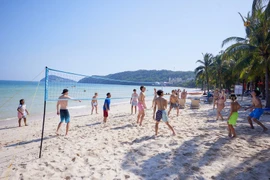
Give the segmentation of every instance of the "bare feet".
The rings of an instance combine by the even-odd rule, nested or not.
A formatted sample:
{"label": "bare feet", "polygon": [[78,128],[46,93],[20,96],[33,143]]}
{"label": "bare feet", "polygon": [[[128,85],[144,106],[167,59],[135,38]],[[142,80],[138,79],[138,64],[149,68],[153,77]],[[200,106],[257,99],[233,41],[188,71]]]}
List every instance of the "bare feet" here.
{"label": "bare feet", "polygon": [[55,132],[58,137],[59,133],[57,132]]}

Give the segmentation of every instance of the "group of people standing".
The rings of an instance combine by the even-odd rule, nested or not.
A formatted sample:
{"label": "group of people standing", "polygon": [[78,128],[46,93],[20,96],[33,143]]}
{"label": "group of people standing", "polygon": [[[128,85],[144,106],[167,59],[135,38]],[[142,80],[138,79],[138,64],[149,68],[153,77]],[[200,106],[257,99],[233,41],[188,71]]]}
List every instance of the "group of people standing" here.
{"label": "group of people standing", "polygon": [[[261,101],[259,97],[260,92],[257,90],[255,90],[251,92],[252,100],[252,105],[249,107],[244,109],[246,110],[250,109],[251,112],[247,118],[250,125],[251,129],[254,129],[253,122],[254,122],[261,126],[262,127],[264,132],[268,130],[259,120],[264,111],[263,110]],[[230,114],[228,117],[228,123],[227,121],[228,127],[228,136],[233,138],[236,137],[236,133],[234,127],[236,124],[238,117],[238,111],[243,107],[235,100],[237,100],[237,96],[235,94],[231,94],[230,97],[231,101],[232,101],[230,105]],[[225,90],[221,90],[219,93],[219,89],[215,89],[215,91],[213,95],[213,108],[214,110],[216,105],[217,107],[217,113],[216,120],[220,119],[219,118],[220,116],[221,120],[224,120],[222,115],[221,112],[224,108],[225,107],[226,97]]]}
{"label": "group of people standing", "polygon": [[[163,97],[164,93],[162,90],[158,90],[154,89],[154,98],[152,103],[153,111],[153,119],[156,120],[155,130],[155,134],[158,135],[158,125],[161,120],[166,124],[175,136],[174,128],[168,123],[168,117],[172,109],[176,107],[178,117],[179,113],[179,99],[183,99],[185,101],[187,94],[184,88],[182,94],[180,90],[172,90],[169,101],[170,107],[168,113],[166,112],[168,101]],[[147,109],[145,98],[145,94],[146,88],[141,85],[139,94],[136,93],[136,89],[134,89],[130,99],[131,109],[131,114],[133,114],[133,109],[135,114],[137,113],[137,106],[138,108],[137,122],[141,127],[145,114],[145,109]],[[263,132],[269,130],[259,121],[260,117],[263,113],[262,105],[261,101],[258,97],[259,95],[259,91],[255,90],[251,92],[252,98],[252,105],[244,110],[250,109],[251,111],[248,117],[248,121],[252,129],[254,129],[253,122],[257,123],[259,125],[263,128]],[[58,132],[63,122],[66,122],[66,136],[69,130],[70,116],[67,107],[69,99],[73,99],[68,95],[68,90],[64,89],[57,103],[57,115],[60,115],[60,121],[57,127],[56,134],[60,134]],[[229,137],[236,137],[236,133],[234,127],[238,118],[238,110],[243,107],[236,101],[237,97],[233,93],[230,97],[232,101],[230,114],[228,117],[228,132]],[[224,121],[221,111],[224,109],[226,100],[227,98],[224,90],[219,91],[219,89],[215,89],[213,96],[213,110],[217,105],[217,112],[216,121],[220,118]],[[18,113],[18,119],[19,127],[21,127],[21,120],[24,119],[25,126],[27,126],[26,117],[29,113],[26,108],[24,99],[21,99],[19,105],[17,109]],[[106,123],[108,116],[108,112],[110,109],[110,102],[111,94],[107,92],[103,107],[103,122]],[[96,114],[98,114],[98,93],[95,93],[91,101],[92,108],[91,115],[95,109]],[[81,102],[80,100],[77,101]]]}
{"label": "group of people standing", "polygon": [[[172,126],[169,124],[168,119],[169,114],[173,108],[176,108],[178,117],[179,113],[179,107],[178,105],[179,99],[186,99],[187,93],[184,89],[180,95],[181,90],[172,90],[169,102],[163,97],[165,93],[161,90],[154,89],[154,98],[152,103],[153,111],[153,118],[156,122],[155,129],[155,134],[158,135],[158,126],[161,119],[167,125],[175,136],[175,132]],[[141,126],[145,116],[145,111],[147,108],[145,98],[145,94],[146,88],[141,85],[139,94],[136,93],[136,89],[134,89],[130,99],[131,109],[131,114],[137,113],[137,108],[138,106],[137,124]],[[60,121],[57,127],[56,134],[58,134],[60,128],[63,122],[66,122],[66,136],[69,130],[70,117],[68,109],[68,100],[73,100],[68,94],[68,89],[64,89],[61,96],[58,99],[56,107],[57,111],[57,115],[60,115]],[[248,117],[248,121],[252,129],[254,129],[253,122],[257,123],[259,125],[263,128],[263,132],[269,130],[259,121],[260,117],[263,113],[262,105],[261,101],[259,97],[260,92],[256,90],[251,92],[252,98],[252,105],[244,110],[250,109],[251,111]],[[237,98],[233,93],[230,97],[232,101],[230,114],[228,117],[228,131],[230,137],[236,137],[236,135],[234,127],[236,123],[238,116],[238,110],[243,107],[236,101]],[[220,90],[216,89],[213,95],[213,110],[217,105],[217,112],[216,121],[220,117],[223,121],[223,117],[221,113],[225,106],[226,99],[226,95],[224,90],[218,91]],[[27,126],[26,117],[29,113],[26,108],[24,99],[21,99],[19,106],[17,109],[18,113],[18,122],[21,127],[21,120],[24,119],[25,126]],[[103,122],[106,123],[108,117],[108,113],[110,109],[110,103],[111,94],[107,92],[103,107]],[[98,103],[98,93],[95,93],[92,98],[91,103],[92,107],[91,114],[95,111],[98,115],[98,109],[97,111]],[[170,102],[170,107],[167,115],[166,109]],[[80,102],[80,100],[75,100]]]}
{"label": "group of people standing", "polygon": [[[168,101],[162,96],[164,96],[164,92],[162,90],[158,90],[158,92],[155,87],[154,90],[154,97],[152,103],[153,113],[153,117],[156,121],[155,130],[157,136],[158,132],[158,125],[161,120],[162,119],[168,127],[172,130],[174,136],[175,134],[174,130],[170,124],[169,125],[168,118],[169,114],[174,107],[177,111],[177,117],[179,114],[179,100],[180,98],[185,100],[187,96],[187,91],[186,93],[185,88],[181,94],[180,88],[179,90],[172,90],[172,94],[170,95],[170,99],[169,104],[170,102],[170,108],[167,115],[166,108],[167,110]],[[134,89],[130,99],[131,109],[131,114],[133,114],[133,112],[137,113],[137,106],[138,108],[137,122],[141,127],[145,114],[145,109],[147,109],[145,102],[145,95],[144,93],[146,89],[144,86],[141,86],[140,89],[141,90],[140,94],[137,94],[136,89]]]}

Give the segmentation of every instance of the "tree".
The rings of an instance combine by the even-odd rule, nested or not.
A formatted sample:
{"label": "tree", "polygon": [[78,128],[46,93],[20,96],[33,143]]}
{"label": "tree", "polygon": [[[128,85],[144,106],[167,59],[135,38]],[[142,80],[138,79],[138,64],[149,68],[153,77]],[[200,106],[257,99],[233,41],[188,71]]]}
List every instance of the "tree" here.
{"label": "tree", "polygon": [[203,54],[203,60],[197,60],[196,63],[200,63],[201,65],[197,67],[194,71],[195,71],[196,77],[198,77],[203,74],[205,74],[205,78],[207,86],[207,91],[209,92],[210,87],[209,80],[209,72],[213,62],[213,55],[209,53],[205,53],[207,54]]}
{"label": "tree", "polygon": [[240,14],[246,28],[246,38],[236,37],[232,37],[228,38],[223,41],[222,46],[223,46],[229,43],[234,43],[225,50],[226,53],[231,55],[235,53],[243,53],[244,57],[242,57],[242,61],[248,61],[250,62],[249,66],[253,66],[257,67],[262,65],[264,67],[258,72],[265,73],[265,89],[266,103],[266,107],[270,107],[269,86],[269,68],[270,64],[269,60],[270,52],[270,35],[269,31],[270,27],[270,4],[268,0],[267,5],[263,5],[264,0],[254,0],[253,3],[251,16],[249,15],[245,18]]}

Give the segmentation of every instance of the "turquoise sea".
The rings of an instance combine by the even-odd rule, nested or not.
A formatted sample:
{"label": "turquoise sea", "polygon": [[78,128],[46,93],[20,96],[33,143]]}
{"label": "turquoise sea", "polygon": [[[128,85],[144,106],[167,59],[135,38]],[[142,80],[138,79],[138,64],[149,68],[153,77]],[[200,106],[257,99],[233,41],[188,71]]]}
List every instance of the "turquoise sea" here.
{"label": "turquoise sea", "polygon": [[[56,84],[51,84],[47,87],[48,101],[46,101],[46,111],[47,113],[56,111],[56,105],[57,99],[61,94],[62,90],[65,88],[69,88],[69,95],[74,98],[82,100],[81,104],[75,101],[69,101],[69,108],[84,108],[90,106],[91,99],[95,92],[99,93],[98,100],[100,105],[99,108],[102,108],[101,104],[102,105],[107,92],[109,92],[112,94],[111,101],[112,105],[123,103],[129,104],[129,102],[133,89],[137,89],[137,93],[140,93],[139,86],[129,85],[94,84],[74,83],[69,85],[65,84],[58,83]],[[25,99],[25,103],[27,108],[31,115],[43,115],[45,97],[44,99],[45,91],[45,86],[44,82],[16,81],[10,81],[0,80],[0,120],[12,120],[17,119],[17,108],[19,104],[19,99]],[[170,93],[172,89],[184,89],[181,87],[172,87],[150,86],[146,86],[146,99],[149,100],[153,99],[154,93],[154,88],[158,89],[162,89],[166,93]],[[197,90],[194,89],[184,88],[189,92]]]}

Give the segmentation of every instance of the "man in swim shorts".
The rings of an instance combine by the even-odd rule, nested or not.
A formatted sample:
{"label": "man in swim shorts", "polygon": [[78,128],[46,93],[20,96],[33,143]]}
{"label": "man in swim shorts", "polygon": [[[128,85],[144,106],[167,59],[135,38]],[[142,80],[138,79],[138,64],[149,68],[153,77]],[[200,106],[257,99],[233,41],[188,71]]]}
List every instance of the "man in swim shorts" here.
{"label": "man in swim shorts", "polygon": [[268,130],[259,120],[260,117],[263,113],[262,105],[261,101],[258,97],[260,94],[261,93],[257,90],[255,90],[251,92],[252,98],[252,106],[249,107],[244,110],[251,109],[252,112],[249,114],[248,119],[249,123],[251,127],[251,129],[255,129],[254,128],[252,121],[256,123],[262,127],[264,132]]}
{"label": "man in swim shorts", "polygon": [[[56,133],[58,136],[59,134],[58,132],[61,126],[64,121],[67,123],[66,128],[66,134],[64,135],[68,135],[69,128],[70,122],[70,115],[68,109],[67,110],[68,104],[68,100],[73,98],[69,97],[71,96],[68,96],[68,89],[64,89],[61,96],[57,99],[59,99],[57,103],[57,115],[60,115],[60,123],[58,125]],[[81,102],[80,100],[77,101]]]}
{"label": "man in swim shorts", "polygon": [[238,111],[241,107],[237,101],[236,100],[237,98],[235,94],[232,94],[230,98],[231,98],[232,102],[231,103],[231,110],[230,114],[228,118],[228,136],[233,138],[237,136],[236,135],[235,130],[233,126],[237,125],[236,124],[236,122],[238,118]]}
{"label": "man in swim shorts", "polygon": [[168,112],[168,117],[170,113],[173,108],[176,108],[177,112],[177,117],[179,114],[179,107],[178,103],[179,99],[175,92],[175,90],[172,90],[172,93],[170,97],[170,108]]}
{"label": "man in swim shorts", "polygon": [[[162,90],[158,90],[157,92],[158,98],[155,99],[154,106],[153,115],[153,119],[156,120],[155,129],[155,135],[157,136],[158,132],[158,128],[159,122],[162,120],[172,131],[174,136],[175,134],[174,130],[171,126],[168,121],[168,117],[166,112],[167,106],[168,103],[166,99],[163,98],[163,92]],[[156,112],[156,107],[158,107],[158,109]]]}

